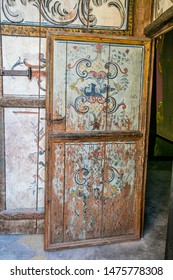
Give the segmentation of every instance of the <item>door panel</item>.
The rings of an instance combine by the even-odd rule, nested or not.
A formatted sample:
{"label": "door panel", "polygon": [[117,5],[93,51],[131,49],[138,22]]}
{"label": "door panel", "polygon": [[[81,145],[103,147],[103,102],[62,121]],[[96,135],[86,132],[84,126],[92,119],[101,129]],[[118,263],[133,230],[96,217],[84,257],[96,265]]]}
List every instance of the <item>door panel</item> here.
{"label": "door panel", "polygon": [[50,171],[51,175],[50,180],[50,196],[52,201],[51,204],[51,209],[50,209],[52,217],[51,224],[51,229],[52,233],[53,233],[51,237],[52,243],[56,243],[63,242],[63,230],[64,220],[63,222],[64,216],[63,212],[64,190],[64,165],[65,145],[62,143],[55,144],[54,142],[52,145],[51,154],[52,163],[50,166]]}
{"label": "door panel", "polygon": [[106,143],[102,142],[82,143],[60,143],[52,142],[52,161],[53,161],[51,182],[52,186],[52,199],[51,203],[52,221],[51,227],[52,229],[52,240],[55,242],[64,242],[97,238],[119,235],[126,234],[134,234],[135,216],[136,204],[135,206],[136,194],[135,183],[136,175],[135,171],[136,165],[135,156],[136,158],[136,147],[135,143]]}
{"label": "door panel", "polygon": [[87,42],[83,43],[75,41],[54,41],[54,47],[53,70],[53,93],[52,116],[53,120],[62,122],[62,125],[56,128],[63,131],[72,132],[97,131],[121,131],[138,130],[140,127],[140,121],[142,112],[141,105],[143,82],[143,73],[144,47],[135,45],[131,46],[124,46],[116,44],[103,44],[95,42]]}
{"label": "door panel", "polygon": [[[103,51],[101,51],[103,45],[90,42],[83,43],[73,42],[68,43],[67,75],[67,110],[66,127],[67,131],[90,131],[96,129],[101,131],[106,129],[106,104],[107,92],[108,74],[108,70],[104,68],[106,64],[109,59],[109,45],[104,45]],[[95,126],[97,122],[99,124]]]}
{"label": "door panel", "polygon": [[128,45],[124,46],[116,44],[111,44],[110,47],[109,70],[108,98],[107,123],[107,129],[113,131],[117,130],[122,131],[136,130],[140,129],[141,111],[142,100],[143,78],[144,47],[135,45],[132,46]]}
{"label": "door panel", "polygon": [[50,33],[48,40],[49,51],[48,80],[47,112],[48,119],[47,124],[47,178],[48,184],[46,190],[46,217],[45,248],[51,250],[55,249],[114,242],[116,241],[136,239],[140,237],[141,214],[142,210],[141,205],[144,187],[142,180],[144,164],[147,104],[148,100],[147,96],[150,41],[116,39],[112,37],[101,37],[82,34],[75,35]]}
{"label": "door panel", "polygon": [[136,177],[136,159],[136,147],[135,143],[106,143],[105,166],[105,176],[106,178],[104,186],[103,203],[103,236],[105,237],[118,235],[135,234],[135,219],[136,189],[135,185]]}
{"label": "door panel", "polygon": [[101,201],[103,189],[103,179],[104,157],[104,143],[84,143],[80,144],[66,144],[66,149],[65,153],[66,157],[65,162],[65,174],[69,174],[65,178],[65,195],[64,202],[65,200],[64,215],[65,216],[64,223],[64,241],[79,240],[84,240],[89,238],[93,238],[100,237],[101,233],[102,204]]}

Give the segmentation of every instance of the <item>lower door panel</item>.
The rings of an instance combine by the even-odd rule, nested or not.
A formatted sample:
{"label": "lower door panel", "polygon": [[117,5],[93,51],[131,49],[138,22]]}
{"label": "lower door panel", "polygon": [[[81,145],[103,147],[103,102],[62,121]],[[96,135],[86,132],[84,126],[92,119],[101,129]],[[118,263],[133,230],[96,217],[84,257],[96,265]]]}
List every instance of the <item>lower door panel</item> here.
{"label": "lower door panel", "polygon": [[136,236],[137,220],[136,210],[137,212],[138,189],[136,186],[136,163],[137,151],[135,142],[86,142],[82,143],[76,142],[57,142],[53,140],[51,146],[51,159],[52,164],[50,167],[50,188],[48,189],[50,197],[49,203],[51,204],[49,217],[50,221],[49,235],[50,245],[55,245],[62,249],[66,245],[73,246],[77,243],[82,246],[86,241],[92,244],[111,239],[123,236]]}

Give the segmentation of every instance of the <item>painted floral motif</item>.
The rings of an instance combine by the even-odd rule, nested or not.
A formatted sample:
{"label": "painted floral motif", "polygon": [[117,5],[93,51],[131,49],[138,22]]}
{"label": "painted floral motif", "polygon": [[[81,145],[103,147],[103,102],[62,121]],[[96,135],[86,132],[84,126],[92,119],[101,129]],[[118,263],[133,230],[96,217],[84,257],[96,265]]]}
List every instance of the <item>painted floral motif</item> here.
{"label": "painted floral motif", "polygon": [[[142,94],[143,82],[143,46],[133,46],[117,44],[98,43],[71,41],[55,41],[54,50],[55,54],[54,58],[53,87],[53,119],[64,122],[66,131],[70,132],[81,131],[105,131],[138,130],[140,117],[139,119]],[[67,50],[62,54],[62,50]]]}
{"label": "painted floral motif", "polygon": [[[44,184],[45,180],[44,176],[45,168],[45,148],[43,140],[45,140],[45,130],[43,126],[42,127],[38,127],[38,124],[35,124],[31,122],[33,129],[32,133],[34,134],[34,142],[37,143],[38,147],[38,152],[34,152],[29,154],[29,160],[30,160],[32,164],[38,164],[38,168],[37,173],[33,174],[33,180],[30,184],[30,185],[29,189],[33,191],[33,195],[34,194],[36,189],[37,189],[37,183],[39,189],[43,189],[43,184]],[[40,181],[42,184],[41,183],[39,188],[39,183],[36,181]]]}
{"label": "painted floral motif", "polygon": [[[56,148],[56,153],[55,170],[56,178],[53,179],[53,183],[59,190],[57,194],[62,192],[64,182],[63,175],[63,167],[60,163],[64,162],[64,152],[66,155],[66,167],[68,175],[66,182],[68,190],[68,195],[72,197],[87,200],[92,195],[97,205],[98,201],[103,199],[103,184],[105,189],[105,194],[108,188],[112,190],[109,193],[109,199],[121,192],[124,187],[128,185],[133,189],[135,174],[134,175],[135,162],[134,158],[135,152],[135,148],[134,144],[107,143],[106,146],[102,143],[94,143],[90,144],[86,143],[84,144],[65,144],[65,153],[61,144],[58,144]],[[106,157],[104,160],[104,155],[106,152]],[[104,199],[106,199],[105,195]]]}
{"label": "painted floral motif", "polygon": [[135,145],[131,143],[126,144],[114,143],[108,143],[106,146],[106,168],[107,178],[104,189],[105,191],[104,200],[111,198],[117,195],[122,191],[125,186],[130,186],[130,188],[131,192],[132,192],[134,184],[135,173]]}
{"label": "painted floral motif", "polygon": [[7,209],[27,208],[31,208],[35,209],[39,207],[44,208],[44,194],[43,189],[45,180],[44,176],[45,164],[45,140],[44,123],[40,118],[45,114],[44,110],[33,109],[29,108],[5,108],[5,128],[6,160],[6,197]]}
{"label": "painted floral motif", "polygon": [[[106,221],[102,224],[102,217],[107,216],[107,207],[109,207],[109,203],[114,204],[114,201],[118,201],[120,196],[126,194],[127,203],[134,203],[133,196],[134,198],[135,166],[135,147],[134,143],[95,143],[69,144],[55,143],[53,148],[55,155],[55,163],[53,177],[52,179],[54,192],[58,201],[57,205],[61,205],[64,210],[64,216],[66,217],[64,221],[65,229],[65,233],[64,237],[65,241],[80,239],[86,239],[89,234],[97,236],[94,237],[101,237],[101,232],[100,231],[102,227],[108,228]],[[122,210],[122,206],[111,216],[109,216],[110,223],[115,221],[115,214]],[[69,175],[64,178],[64,173]],[[64,167],[64,162],[66,163]]]}
{"label": "painted floral motif", "polygon": [[[107,114],[115,114],[120,108],[125,110],[126,106],[122,98],[119,103],[117,100],[116,95],[125,91],[128,87],[129,82],[127,65],[129,61],[128,55],[129,51],[128,49],[124,52],[118,51],[118,55],[113,51],[109,62],[107,60],[110,46],[98,43],[91,48],[93,48],[92,53],[96,53],[95,58],[89,55],[79,59],[72,64],[68,63],[67,67],[68,71],[68,76],[70,89],[78,95],[74,100],[73,104],[71,103],[67,106],[68,122],[67,127],[72,127],[72,124],[68,123],[71,121],[72,108],[77,114],[82,115],[84,119],[85,117],[87,130],[106,130],[104,119],[105,120]],[[121,84],[116,82],[117,77],[120,77]],[[73,49],[77,50],[78,46],[74,44]],[[73,80],[76,74],[76,82]],[[71,79],[75,82],[70,83]],[[107,54],[107,58],[105,58],[105,54]]]}
{"label": "painted floral motif", "polygon": [[[5,17],[5,21],[8,21],[15,24],[28,23],[33,25],[33,23],[38,24],[39,20],[39,12],[43,18],[42,25],[48,25],[65,26],[74,24],[78,26],[88,27],[92,28],[97,26],[107,26],[111,25],[116,29],[126,29],[126,25],[128,14],[128,4],[129,4],[127,0],[69,0],[71,1],[63,0],[31,0],[15,0],[17,1],[9,0],[2,0],[2,9]],[[106,11],[106,17],[102,19],[102,10]],[[107,22],[111,18],[111,22]]]}

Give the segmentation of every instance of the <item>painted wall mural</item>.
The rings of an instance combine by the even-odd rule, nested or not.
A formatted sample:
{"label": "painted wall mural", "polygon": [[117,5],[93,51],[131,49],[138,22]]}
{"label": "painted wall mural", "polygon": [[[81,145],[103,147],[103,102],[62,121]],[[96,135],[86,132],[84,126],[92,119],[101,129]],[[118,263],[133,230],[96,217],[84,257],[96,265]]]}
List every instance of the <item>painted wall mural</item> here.
{"label": "painted wall mural", "polygon": [[[11,70],[9,69],[18,70],[26,70],[31,66],[31,71],[32,79],[30,80],[26,77],[15,77],[13,76],[3,77],[3,93],[4,95],[8,94],[13,95],[23,95],[21,96],[29,95],[33,96],[45,95],[46,88],[45,83],[46,85],[46,59],[45,55],[46,51],[46,40],[32,37],[24,37],[6,36],[2,36],[2,49],[3,63],[2,68],[5,70]],[[13,46],[13,48],[10,47]]]}
{"label": "painted wall mural", "polygon": [[53,119],[58,121],[60,120],[65,122],[66,131],[71,132],[76,131],[135,130],[139,129],[140,123],[139,124],[140,107],[142,95],[143,58],[143,46],[124,46],[120,44],[82,43],[74,41],[69,42],[61,41],[55,41],[54,46],[53,81]]}
{"label": "painted wall mural", "polygon": [[45,177],[44,173],[45,165],[45,121],[43,120],[45,117],[45,110],[41,109],[37,109],[9,108],[5,108],[5,147],[6,169],[6,204],[7,210],[27,208],[39,209],[44,207],[44,189]]}
{"label": "painted wall mural", "polygon": [[134,143],[113,143],[94,142],[92,143],[84,143],[80,144],[72,143],[53,143],[52,150],[54,161],[54,165],[52,169],[52,222],[51,226],[53,234],[53,243],[60,242],[65,242],[79,240],[85,240],[91,238],[107,237],[123,234],[134,234],[135,204],[135,162],[135,152],[136,148]]}
{"label": "painted wall mural", "polygon": [[81,28],[99,28],[103,29],[108,27],[119,30],[127,30],[129,11],[129,5],[132,5],[133,1],[131,0],[83,0],[40,0],[15,0],[17,1],[9,0],[2,0],[2,23],[10,24],[27,25],[34,25],[39,26],[40,24],[43,26],[56,26],[63,27],[65,26]]}
{"label": "painted wall mural", "polygon": [[173,0],[154,0],[153,18],[154,21],[156,19],[161,15],[168,9],[172,6],[173,6]]}

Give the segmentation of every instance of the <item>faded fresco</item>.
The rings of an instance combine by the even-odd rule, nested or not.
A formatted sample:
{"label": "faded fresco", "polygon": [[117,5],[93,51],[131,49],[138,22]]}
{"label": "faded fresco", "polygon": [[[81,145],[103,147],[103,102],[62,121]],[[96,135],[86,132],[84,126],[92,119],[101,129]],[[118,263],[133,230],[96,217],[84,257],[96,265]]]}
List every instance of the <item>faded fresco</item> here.
{"label": "faded fresco", "polygon": [[15,209],[30,208],[37,210],[44,207],[44,189],[45,177],[44,173],[45,165],[45,121],[41,119],[45,117],[45,110],[41,109],[5,108],[5,149],[6,171],[6,206],[7,210]]}
{"label": "faded fresco", "polygon": [[51,223],[53,243],[60,242],[65,242],[79,240],[84,240],[92,238],[107,237],[126,234],[133,234],[135,222],[135,170],[136,166],[135,159],[135,153],[136,149],[134,143],[112,143],[95,142],[91,143],[85,143],[79,144],[69,143],[65,144],[61,143],[54,143],[52,147],[52,154],[54,161],[52,168],[52,225]]}
{"label": "faded fresco", "polygon": [[[3,95],[9,95],[36,96],[45,95],[46,87],[46,39],[42,39],[33,37],[2,36],[2,47],[3,63],[2,68],[5,70],[26,70],[31,66],[31,72],[32,78],[28,80],[28,77],[24,77],[20,76],[20,77],[13,76],[3,77]],[[10,47],[13,46],[13,48]]]}
{"label": "faded fresco", "polygon": [[173,0],[154,0],[153,16],[153,20],[157,19],[160,15],[161,15],[168,9],[172,6],[173,6]]}
{"label": "faded fresco", "polygon": [[47,26],[63,27],[92,28],[110,28],[120,30],[126,30],[128,21],[128,11],[131,0],[63,0],[31,0],[15,0],[17,1],[9,0],[2,0],[2,23],[11,24],[24,25]]}
{"label": "faded fresco", "polygon": [[117,44],[97,43],[86,42],[82,43],[74,41],[54,41],[54,48],[53,75],[53,119],[65,122],[66,131],[70,132],[85,131],[123,131],[138,130],[140,126],[141,103],[143,83],[143,66],[144,50],[142,46],[134,46]]}

